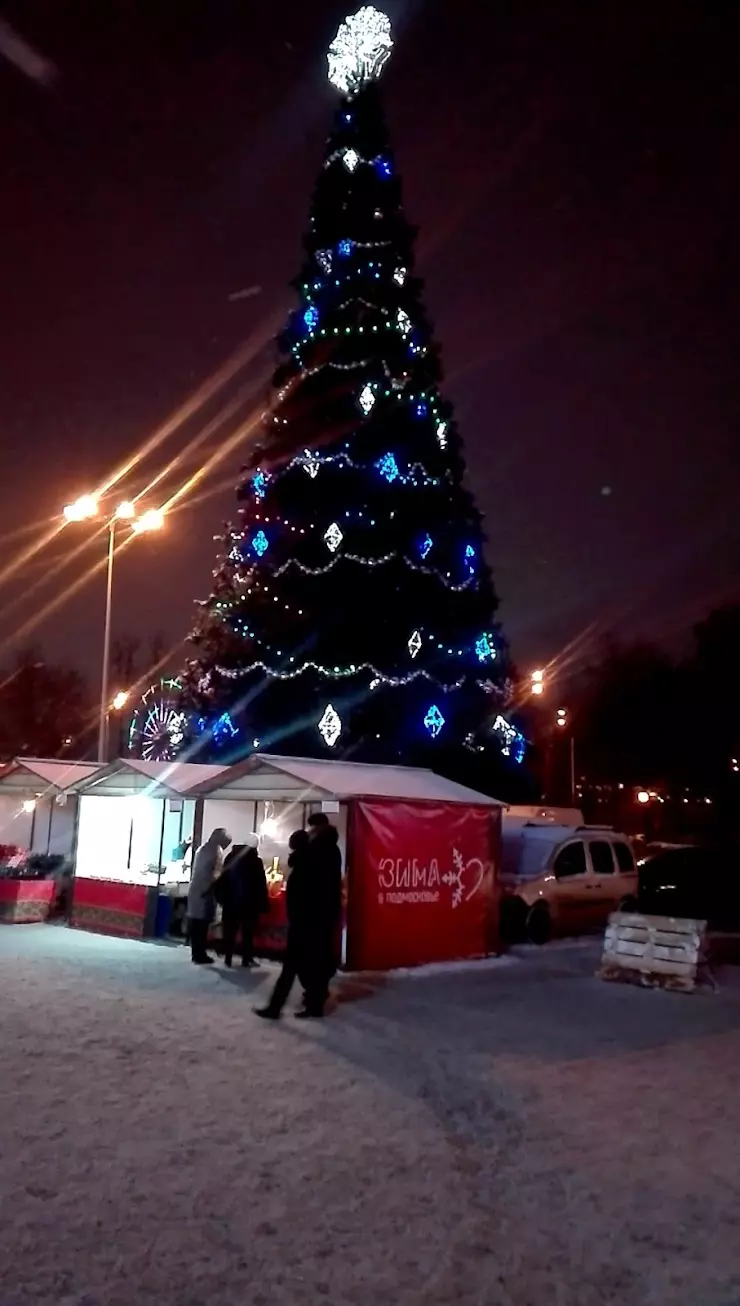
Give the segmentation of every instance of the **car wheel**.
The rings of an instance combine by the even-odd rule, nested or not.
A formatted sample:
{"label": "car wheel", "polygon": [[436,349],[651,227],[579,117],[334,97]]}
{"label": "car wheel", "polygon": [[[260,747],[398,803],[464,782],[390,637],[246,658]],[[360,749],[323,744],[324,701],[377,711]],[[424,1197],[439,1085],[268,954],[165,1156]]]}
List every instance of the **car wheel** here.
{"label": "car wheel", "polygon": [[552,934],[552,923],[549,908],[543,903],[538,903],[529,912],[526,923],[526,931],[528,940],[537,945],[542,945],[548,942]]}
{"label": "car wheel", "polygon": [[633,897],[626,897],[620,904],[618,910],[621,912],[633,913],[639,910],[637,899]]}

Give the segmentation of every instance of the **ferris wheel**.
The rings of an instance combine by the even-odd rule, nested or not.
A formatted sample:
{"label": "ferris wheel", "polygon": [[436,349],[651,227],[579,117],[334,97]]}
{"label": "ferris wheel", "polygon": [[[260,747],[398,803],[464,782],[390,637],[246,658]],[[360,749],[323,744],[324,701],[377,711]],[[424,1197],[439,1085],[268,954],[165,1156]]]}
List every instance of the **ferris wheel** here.
{"label": "ferris wheel", "polygon": [[180,707],[181,685],[178,679],[162,679],[147,688],[133,714],[129,731],[129,752],[146,761],[171,761],[176,757],[183,745],[189,716]]}

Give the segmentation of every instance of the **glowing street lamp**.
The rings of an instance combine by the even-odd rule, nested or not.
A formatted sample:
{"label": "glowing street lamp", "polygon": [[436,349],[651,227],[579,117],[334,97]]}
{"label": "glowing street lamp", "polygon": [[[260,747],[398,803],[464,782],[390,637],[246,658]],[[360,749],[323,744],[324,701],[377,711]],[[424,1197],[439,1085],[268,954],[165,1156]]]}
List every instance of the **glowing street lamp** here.
{"label": "glowing street lamp", "polygon": [[[139,515],[134,501],[122,500],[107,521],[108,538],[106,599],[98,741],[98,762],[107,762],[108,744],[108,723],[111,706],[109,695],[109,679],[111,636],[112,594],[116,531],[117,526],[123,522],[129,523],[133,532],[137,534],[162,529],[165,515],[163,509],[149,509]],[[62,513],[66,522],[75,523],[97,518],[101,512],[98,497],[88,494],[65,506]],[[127,694],[118,707],[114,704],[115,710],[120,710],[127,699]],[[119,692],[115,699],[122,697]]]}
{"label": "glowing street lamp", "polygon": [[118,691],[111,702],[111,710],[116,711],[121,711],[126,705],[130,696],[127,691]]}
{"label": "glowing street lamp", "polygon": [[568,718],[567,709],[563,708],[557,709],[556,722],[557,727],[564,728],[568,723]]}
{"label": "glowing street lamp", "polygon": [[541,696],[544,692],[544,672],[541,670],[536,670],[531,673],[530,681],[531,683],[531,693],[537,696]]}
{"label": "glowing street lamp", "polygon": [[63,516],[67,522],[78,522],[94,518],[98,515],[99,509],[98,501],[94,496],[88,495],[83,495],[72,503],[65,506],[63,510]]}
{"label": "glowing street lamp", "polygon": [[636,797],[638,803],[644,805],[649,803],[651,795],[648,791],[644,790],[638,790]]}

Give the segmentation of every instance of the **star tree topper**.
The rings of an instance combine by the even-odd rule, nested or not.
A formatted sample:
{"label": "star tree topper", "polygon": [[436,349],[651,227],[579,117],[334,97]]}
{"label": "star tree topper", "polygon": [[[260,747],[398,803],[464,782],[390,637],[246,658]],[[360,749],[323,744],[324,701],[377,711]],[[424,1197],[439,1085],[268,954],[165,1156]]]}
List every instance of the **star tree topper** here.
{"label": "star tree topper", "polygon": [[328,76],[333,85],[345,95],[353,95],[359,92],[365,84],[378,77],[392,50],[391,24],[387,16],[371,6],[365,6],[342,22],[328,51]]}

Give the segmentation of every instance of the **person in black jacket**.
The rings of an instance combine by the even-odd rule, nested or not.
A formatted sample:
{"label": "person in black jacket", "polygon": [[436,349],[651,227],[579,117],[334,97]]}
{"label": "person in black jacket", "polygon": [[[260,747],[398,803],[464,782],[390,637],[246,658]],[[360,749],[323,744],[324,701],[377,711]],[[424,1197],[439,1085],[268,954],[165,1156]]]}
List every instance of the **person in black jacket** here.
{"label": "person in black jacket", "polygon": [[255,1013],[266,1019],[278,1019],[297,976],[304,987],[304,1007],[295,1014],[299,1018],[319,1018],[323,1016],[330,980],[336,971],[336,936],[341,917],[342,872],[337,830],[323,813],[315,813],[309,820],[309,834],[298,830],[291,837],[290,873],[286,887],[286,904],[288,920],[288,938],[283,966],[268,1004]]}
{"label": "person in black jacket", "polygon": [[256,834],[249,834],[244,844],[235,845],[225,859],[223,874],[218,882],[218,897],[223,910],[224,965],[231,967],[237,934],[241,929],[242,941],[242,967],[253,967],[258,965],[253,956],[253,939],[259,917],[267,911],[269,905],[267,885],[264,866],[257,850],[258,841]]}

